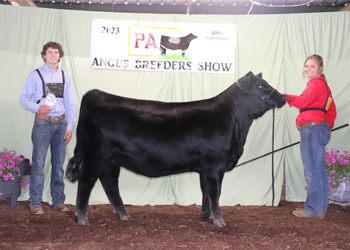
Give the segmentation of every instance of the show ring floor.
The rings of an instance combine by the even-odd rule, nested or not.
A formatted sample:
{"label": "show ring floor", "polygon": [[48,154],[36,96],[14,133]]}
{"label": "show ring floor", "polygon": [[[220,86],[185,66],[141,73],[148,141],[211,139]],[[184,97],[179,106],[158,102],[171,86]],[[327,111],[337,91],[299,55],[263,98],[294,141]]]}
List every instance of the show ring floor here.
{"label": "show ring floor", "polygon": [[55,212],[48,203],[44,203],[45,214],[41,216],[31,215],[27,201],[18,202],[17,207],[13,210],[4,200],[0,200],[0,249],[61,249],[112,249],[150,249],[154,250],[173,249],[206,249],[210,250],[223,249],[350,249],[350,209],[345,209],[338,205],[330,205],[326,216],[323,220],[298,218],[291,214],[294,209],[303,206],[302,202],[297,203],[282,201],[278,207],[255,206],[245,206],[221,207],[222,215],[227,225],[225,228],[216,228],[210,223],[203,221],[201,217],[201,207],[196,205],[186,206],[125,206],[132,219],[128,221],[122,221],[114,214],[111,205],[93,205],[88,207],[90,226],[81,226],[76,224],[75,206],[69,204],[70,212],[66,213]]}

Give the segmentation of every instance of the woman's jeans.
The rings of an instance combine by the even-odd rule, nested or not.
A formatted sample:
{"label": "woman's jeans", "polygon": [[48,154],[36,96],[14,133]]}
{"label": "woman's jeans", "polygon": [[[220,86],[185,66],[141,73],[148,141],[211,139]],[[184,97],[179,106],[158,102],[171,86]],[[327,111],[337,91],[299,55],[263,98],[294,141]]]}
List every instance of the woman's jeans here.
{"label": "woman's jeans", "polygon": [[64,172],[63,168],[66,152],[66,148],[64,136],[67,128],[67,121],[63,120],[59,123],[53,123],[43,118],[35,117],[34,126],[32,132],[33,151],[32,160],[32,166],[30,178],[30,196],[29,200],[30,204],[30,208],[41,206],[45,178],[44,173],[44,169],[47,152],[49,145],[51,150],[51,162],[52,168],[50,189],[51,188],[52,205],[54,209],[59,205],[64,203],[65,200],[63,174]]}
{"label": "woman's jeans", "polygon": [[325,163],[325,146],[329,141],[331,136],[331,132],[328,124],[324,124],[307,127],[300,131],[301,140],[300,145],[301,155],[304,167],[304,173],[307,184],[307,198],[304,205],[303,213],[308,217],[323,218],[327,210],[328,200],[328,178]]}

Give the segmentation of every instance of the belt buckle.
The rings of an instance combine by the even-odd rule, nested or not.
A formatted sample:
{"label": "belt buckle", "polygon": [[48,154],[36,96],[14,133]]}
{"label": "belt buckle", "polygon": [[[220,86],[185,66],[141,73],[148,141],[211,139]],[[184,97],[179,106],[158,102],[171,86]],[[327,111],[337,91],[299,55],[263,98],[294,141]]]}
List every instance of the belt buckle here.
{"label": "belt buckle", "polygon": [[302,130],[300,129],[302,129],[300,125],[296,127],[298,128],[297,129],[300,131]]}
{"label": "belt buckle", "polygon": [[62,120],[62,116],[53,116],[51,120],[52,123],[60,123]]}

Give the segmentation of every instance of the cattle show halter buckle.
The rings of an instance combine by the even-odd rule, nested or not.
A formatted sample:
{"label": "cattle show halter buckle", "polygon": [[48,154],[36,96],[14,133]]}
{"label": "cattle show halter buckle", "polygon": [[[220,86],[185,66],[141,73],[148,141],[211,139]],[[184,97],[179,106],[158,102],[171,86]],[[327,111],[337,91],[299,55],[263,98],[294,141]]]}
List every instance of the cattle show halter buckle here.
{"label": "cattle show halter buckle", "polygon": [[274,87],[273,89],[269,95],[264,95],[260,96],[257,94],[251,91],[243,89],[240,85],[238,81],[238,79],[236,82],[238,87],[244,92],[247,94],[253,94],[255,96],[259,99],[263,101],[272,108],[275,108],[276,106],[277,105],[273,106],[272,106],[267,102],[276,89]]}

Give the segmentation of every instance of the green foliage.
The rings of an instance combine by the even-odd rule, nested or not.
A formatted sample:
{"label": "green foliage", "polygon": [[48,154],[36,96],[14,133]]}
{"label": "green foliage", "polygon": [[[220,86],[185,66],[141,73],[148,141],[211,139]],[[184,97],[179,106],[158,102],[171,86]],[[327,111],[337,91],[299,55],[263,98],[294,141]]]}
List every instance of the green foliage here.
{"label": "green foliage", "polygon": [[158,59],[165,60],[181,60],[188,61],[189,59],[189,57],[187,56],[182,57],[180,52],[179,54],[175,55],[167,55],[159,56]]}

